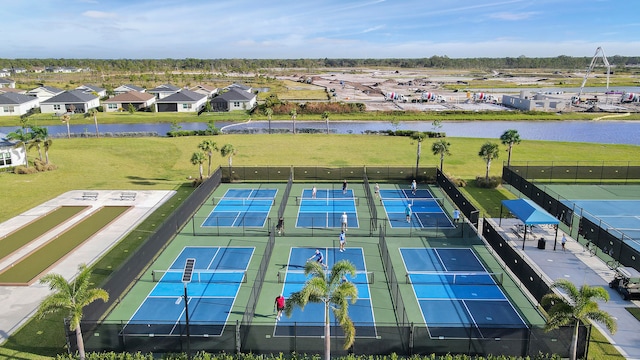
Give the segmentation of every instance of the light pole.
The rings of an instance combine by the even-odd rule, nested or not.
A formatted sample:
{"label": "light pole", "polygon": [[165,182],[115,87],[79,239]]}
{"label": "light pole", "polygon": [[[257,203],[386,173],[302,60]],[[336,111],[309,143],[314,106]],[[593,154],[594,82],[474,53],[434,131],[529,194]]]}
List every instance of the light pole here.
{"label": "light pole", "polygon": [[182,280],[184,287],[184,294],[185,314],[186,326],[187,348],[187,359],[191,359],[190,342],[189,316],[188,305],[188,297],[187,284],[191,282],[192,277],[195,264],[195,258],[187,258],[185,264]]}

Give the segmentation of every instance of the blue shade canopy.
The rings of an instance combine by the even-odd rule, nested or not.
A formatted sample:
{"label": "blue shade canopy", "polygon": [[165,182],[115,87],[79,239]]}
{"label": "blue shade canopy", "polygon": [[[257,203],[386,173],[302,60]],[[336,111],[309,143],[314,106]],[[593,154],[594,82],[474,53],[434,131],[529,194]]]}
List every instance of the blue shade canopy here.
{"label": "blue shade canopy", "polygon": [[559,224],[559,220],[554,217],[530,199],[517,199],[515,200],[502,200],[502,204],[521,221],[526,225],[551,224]]}

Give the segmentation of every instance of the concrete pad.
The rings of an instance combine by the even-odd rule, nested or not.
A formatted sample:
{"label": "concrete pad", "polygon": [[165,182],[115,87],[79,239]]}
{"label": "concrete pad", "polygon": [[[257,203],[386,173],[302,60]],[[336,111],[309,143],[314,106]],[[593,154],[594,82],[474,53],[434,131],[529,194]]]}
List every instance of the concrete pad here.
{"label": "concrete pad", "polygon": [[[0,225],[0,239],[45,214],[61,206],[91,206],[65,223],[20,249],[0,262],[0,271],[25,256],[39,246],[49,241],[76,224],[103,206],[129,206],[133,207],[120,217],[75,249],[73,253],[58,262],[49,272],[59,274],[69,281],[75,277],[79,265],[84,263],[90,265],[94,263],[173,195],[176,191],[158,191],[154,190],[136,191],[108,190],[90,191],[98,194],[96,200],[89,200],[83,199],[83,193],[88,191],[74,190],[63,194],[5,222]],[[0,343],[4,343],[10,335],[19,329],[34,314],[42,300],[50,293],[48,287],[37,282],[29,286],[0,286],[0,302],[3,306],[0,316]],[[121,196],[123,192],[136,192],[135,200],[122,200]]]}

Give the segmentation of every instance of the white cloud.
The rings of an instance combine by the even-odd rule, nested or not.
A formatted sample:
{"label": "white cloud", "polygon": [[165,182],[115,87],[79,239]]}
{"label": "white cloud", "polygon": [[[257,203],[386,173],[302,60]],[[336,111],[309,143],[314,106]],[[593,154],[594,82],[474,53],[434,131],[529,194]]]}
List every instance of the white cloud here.
{"label": "white cloud", "polygon": [[81,14],[84,16],[91,18],[101,19],[106,18],[112,18],[117,17],[115,13],[104,12],[100,11],[86,11]]}

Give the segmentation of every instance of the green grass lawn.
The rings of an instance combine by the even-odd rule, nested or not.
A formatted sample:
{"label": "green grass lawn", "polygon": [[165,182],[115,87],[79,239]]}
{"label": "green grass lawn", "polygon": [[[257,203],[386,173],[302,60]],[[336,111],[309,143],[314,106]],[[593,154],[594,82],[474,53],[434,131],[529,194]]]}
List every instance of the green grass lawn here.
{"label": "green grass lawn", "polygon": [[[409,138],[367,135],[340,135],[267,134],[261,135],[224,135],[212,137],[146,138],[55,139],[50,151],[50,160],[59,167],[54,171],[29,175],[17,175],[10,173],[0,173],[3,192],[0,223],[70,190],[111,189],[119,190],[168,189],[178,190],[178,194],[165,204],[94,266],[94,283],[99,284],[136,249],[154,227],[193,190],[185,178],[198,176],[198,167],[190,163],[191,156],[201,141],[210,138],[220,145],[231,143],[239,150],[232,163],[237,166],[295,165],[318,166],[362,166],[366,165],[415,166],[417,143]],[[526,140],[514,147],[512,161],[637,161],[640,155],[640,147],[627,145],[610,145],[531,141]],[[468,180],[470,184],[464,189],[482,210],[484,215],[495,216],[501,200],[513,196],[505,189],[489,190],[475,188],[472,179],[485,173],[485,162],[477,155],[481,145],[489,139],[450,138],[452,155],[445,157],[444,170],[449,175]],[[0,356],[29,359],[36,359],[63,351],[64,342],[59,316],[56,320],[48,319],[29,322],[0,348]],[[429,152],[432,140],[427,139],[422,146],[421,166],[436,166],[440,159]],[[492,163],[491,175],[499,176],[506,152],[502,151],[499,159]],[[227,166],[227,159],[214,153],[213,166]],[[38,153],[31,151],[28,158],[33,159]],[[498,138],[488,140],[499,143]]]}

